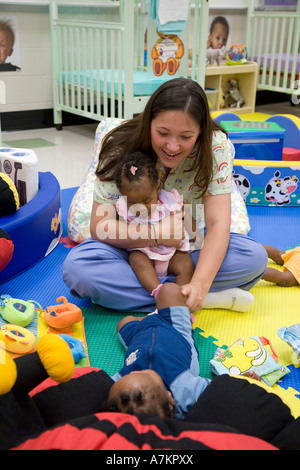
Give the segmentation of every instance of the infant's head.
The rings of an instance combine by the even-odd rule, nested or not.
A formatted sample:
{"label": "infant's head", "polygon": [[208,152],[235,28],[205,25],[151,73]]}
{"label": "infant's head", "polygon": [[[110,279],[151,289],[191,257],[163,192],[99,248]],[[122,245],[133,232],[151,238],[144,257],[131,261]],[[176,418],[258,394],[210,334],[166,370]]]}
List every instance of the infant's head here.
{"label": "infant's head", "polygon": [[220,49],[225,46],[226,46],[228,38],[229,32],[229,26],[227,21],[226,18],[220,16],[215,18],[212,22],[210,30],[209,41],[209,46],[214,49]]}
{"label": "infant's head", "polygon": [[15,35],[11,25],[8,21],[0,20],[0,64],[4,64],[7,58],[7,57],[11,56],[13,52],[13,48],[15,40]]}
{"label": "infant's head", "polygon": [[111,388],[109,394],[107,403],[105,407],[106,411],[116,411],[130,414],[147,413],[158,416],[161,418],[169,418],[173,416],[173,411],[175,402],[170,392],[165,389],[162,379],[155,371],[148,369],[140,371],[134,371],[118,380]]}
{"label": "infant's head", "polygon": [[138,151],[137,151],[125,157],[116,167],[115,172],[115,178],[116,184],[121,194],[127,198],[128,207],[134,206],[134,209],[142,214],[146,208],[146,214],[150,215],[155,208],[157,203],[157,199],[161,191],[161,185],[155,165],[150,156]]}

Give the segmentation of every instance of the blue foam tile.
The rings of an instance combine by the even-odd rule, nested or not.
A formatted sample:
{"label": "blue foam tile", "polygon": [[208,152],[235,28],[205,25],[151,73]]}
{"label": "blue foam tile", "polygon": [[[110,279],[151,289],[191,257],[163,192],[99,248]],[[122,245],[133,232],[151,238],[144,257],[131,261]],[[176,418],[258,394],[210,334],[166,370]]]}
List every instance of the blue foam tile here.
{"label": "blue foam tile", "polygon": [[271,245],[283,250],[294,247],[300,244],[300,207],[286,207],[264,206],[247,206],[247,207],[251,229],[248,235],[265,245]]}

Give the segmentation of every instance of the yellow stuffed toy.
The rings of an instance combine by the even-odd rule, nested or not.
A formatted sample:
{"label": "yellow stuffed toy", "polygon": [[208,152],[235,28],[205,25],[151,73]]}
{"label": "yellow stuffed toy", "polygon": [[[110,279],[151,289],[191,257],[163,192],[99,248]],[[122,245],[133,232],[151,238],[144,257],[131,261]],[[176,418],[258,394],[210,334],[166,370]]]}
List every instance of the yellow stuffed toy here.
{"label": "yellow stuffed toy", "polygon": [[75,365],[72,353],[66,341],[57,335],[50,333],[41,337],[37,343],[37,352],[48,374],[54,381],[61,382],[66,382],[71,379],[74,373]]}
{"label": "yellow stuffed toy", "polygon": [[0,217],[11,214],[17,211],[20,207],[19,196],[15,185],[10,177],[4,173],[0,173]]}
{"label": "yellow stuffed toy", "polygon": [[14,361],[5,350],[1,348],[1,343],[0,345],[0,395],[3,395],[9,392],[15,383],[17,376],[17,369],[16,365]]}

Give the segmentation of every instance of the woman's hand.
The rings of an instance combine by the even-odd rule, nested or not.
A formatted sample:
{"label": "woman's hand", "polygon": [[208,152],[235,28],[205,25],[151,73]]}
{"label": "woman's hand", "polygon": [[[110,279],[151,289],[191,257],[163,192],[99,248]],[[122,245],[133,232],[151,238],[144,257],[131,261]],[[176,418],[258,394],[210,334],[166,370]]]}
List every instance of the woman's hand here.
{"label": "woman's hand", "polygon": [[197,287],[194,284],[190,283],[182,286],[181,291],[182,295],[185,296],[186,300],[186,305],[189,309],[191,313],[193,313],[202,308],[204,303],[205,297],[205,295],[201,288]]}

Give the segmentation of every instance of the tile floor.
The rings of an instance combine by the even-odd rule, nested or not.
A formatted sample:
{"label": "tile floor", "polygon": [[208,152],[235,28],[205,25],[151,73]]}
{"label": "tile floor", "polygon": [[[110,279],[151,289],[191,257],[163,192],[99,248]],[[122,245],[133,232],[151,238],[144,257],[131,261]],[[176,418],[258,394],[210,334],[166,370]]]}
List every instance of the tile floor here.
{"label": "tile floor", "polygon": [[[2,132],[2,144],[6,146],[11,145],[18,148],[31,148],[36,152],[39,163],[39,171],[50,171],[55,175],[59,182],[62,189],[79,186],[82,182],[91,162],[93,150],[94,137],[97,124],[96,122],[91,124],[78,125],[74,126],[65,126],[61,131],[57,131],[56,128],[50,128],[24,131],[8,132]],[[257,105],[255,112],[270,114],[292,114],[300,118],[300,106],[291,106],[288,100],[284,101]]]}
{"label": "tile floor", "polygon": [[12,146],[16,148],[30,148],[34,150],[38,159],[38,168],[40,172],[51,171],[57,179],[62,189],[79,186],[82,182],[87,171],[90,165],[93,152],[94,139],[97,123],[77,126],[65,126],[62,131],[57,131],[56,128],[50,128],[24,131],[6,132],[2,132],[2,146]]}

